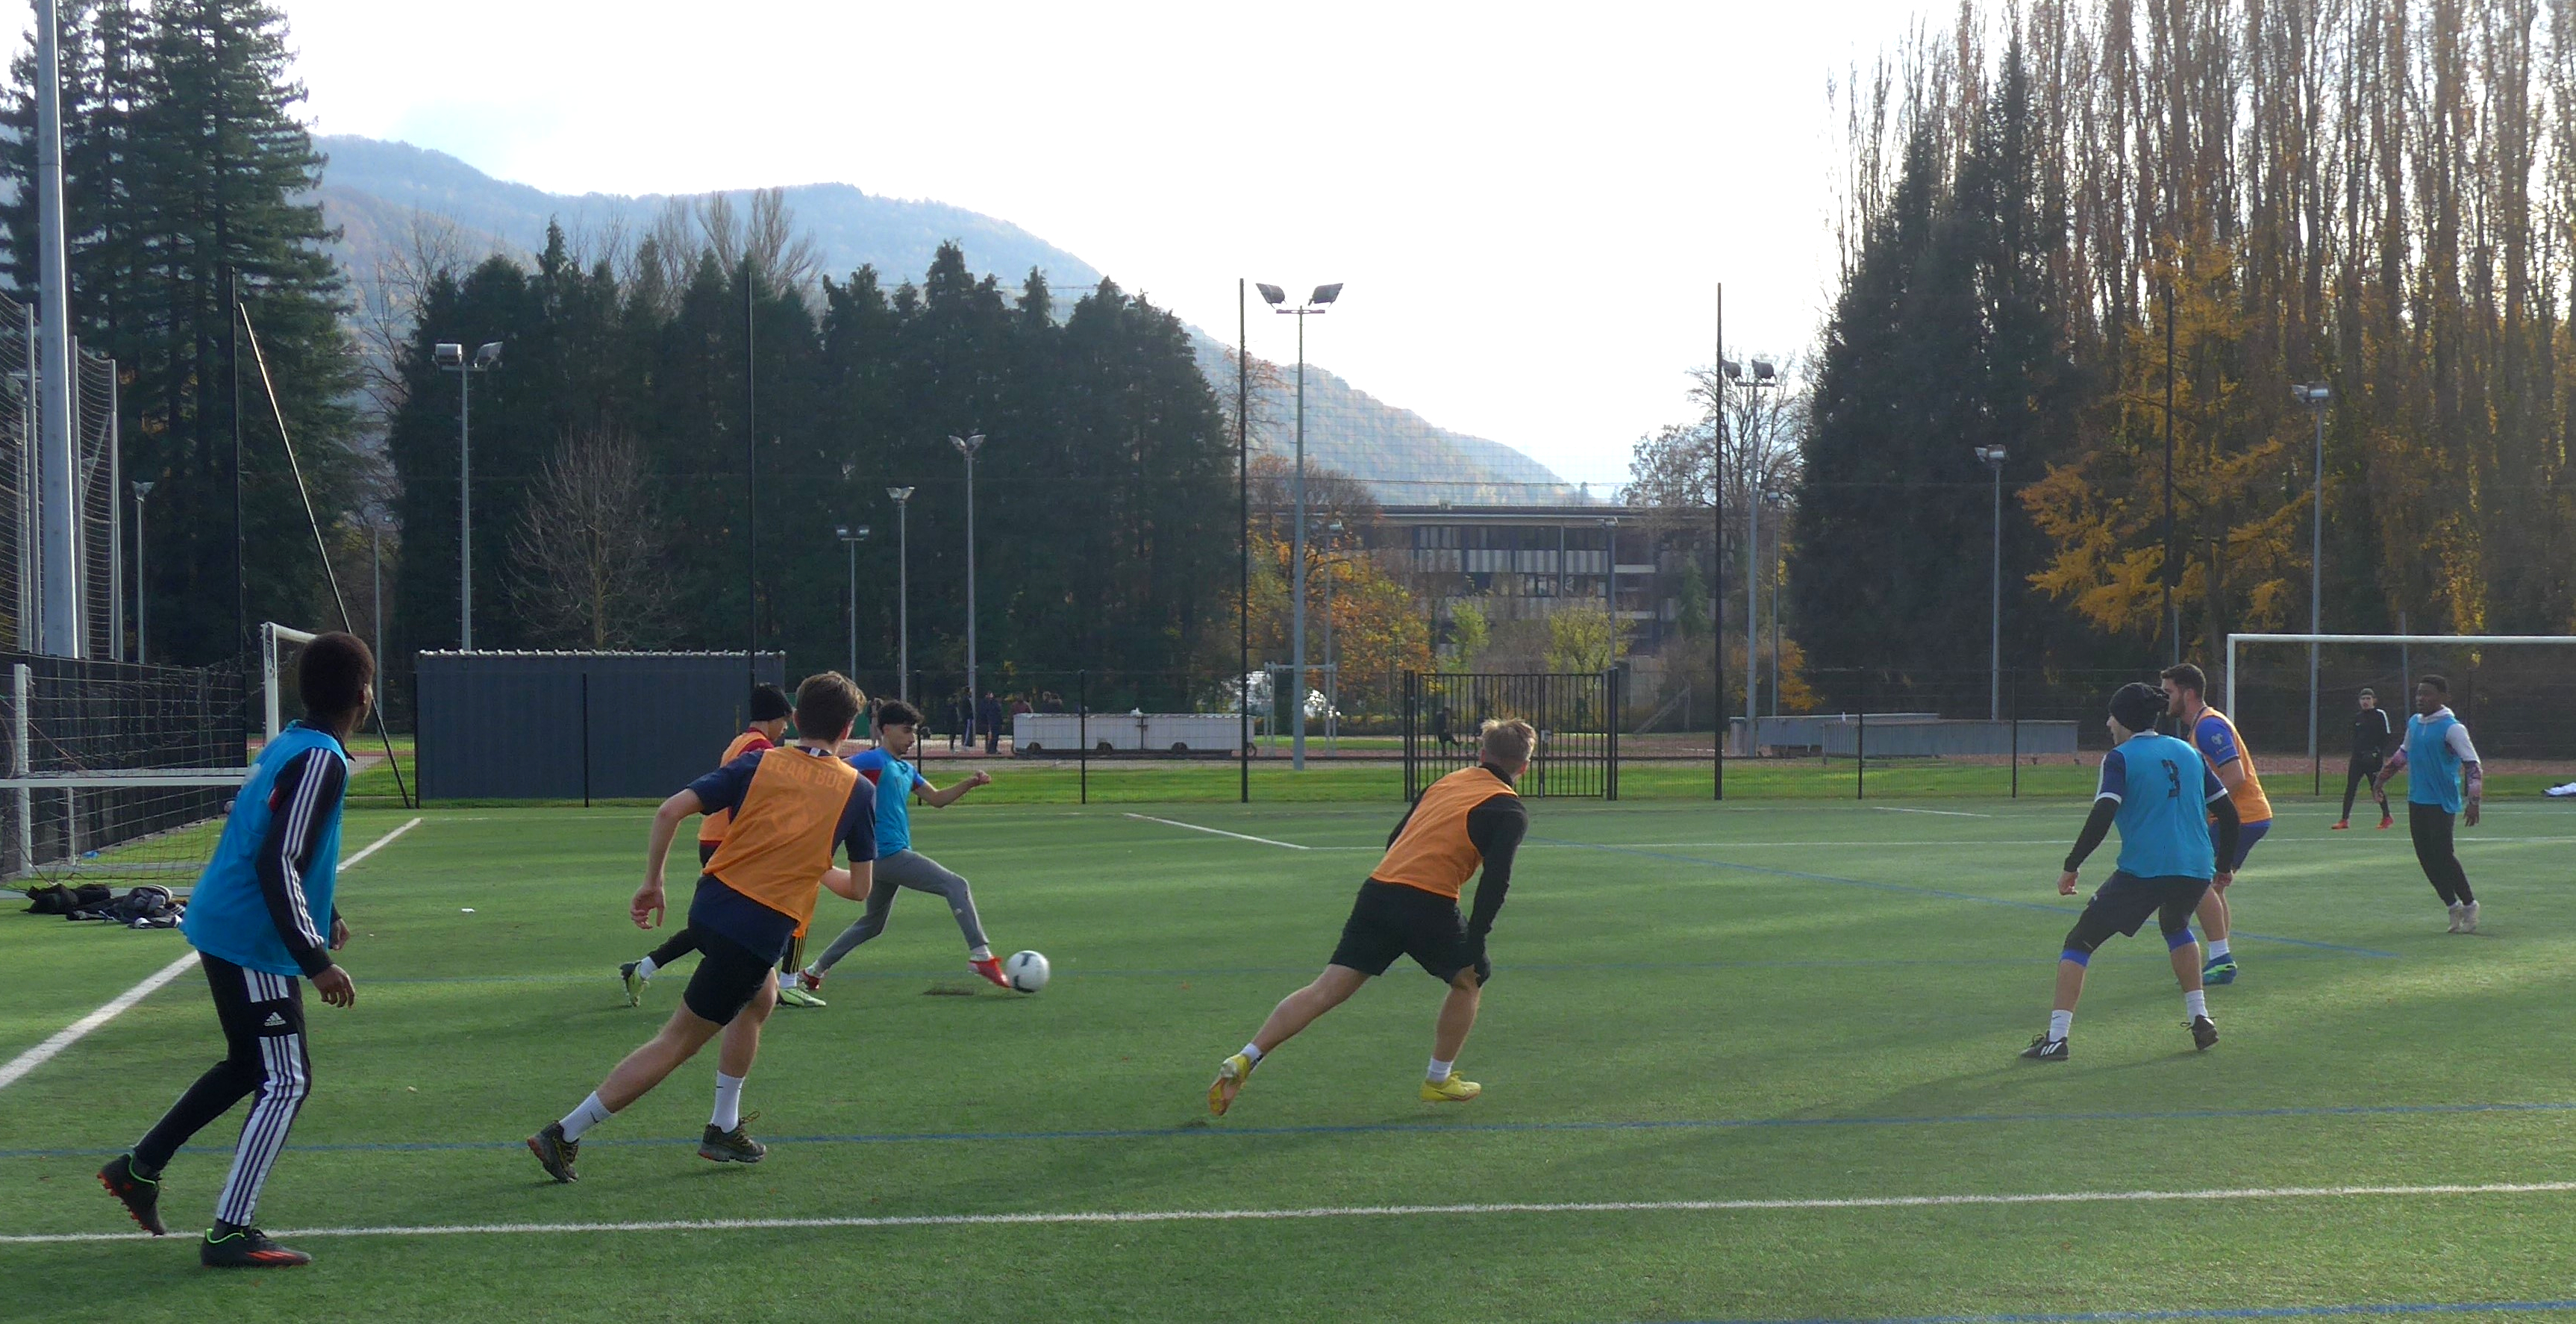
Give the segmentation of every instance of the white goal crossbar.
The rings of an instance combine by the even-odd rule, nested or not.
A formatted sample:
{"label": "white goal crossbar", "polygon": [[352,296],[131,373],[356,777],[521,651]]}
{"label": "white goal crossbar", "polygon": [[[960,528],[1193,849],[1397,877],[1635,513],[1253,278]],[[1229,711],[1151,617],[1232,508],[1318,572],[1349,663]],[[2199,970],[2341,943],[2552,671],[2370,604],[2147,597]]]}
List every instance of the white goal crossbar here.
{"label": "white goal crossbar", "polygon": [[2520,645],[2576,645],[2576,635],[2487,635],[2231,633],[2226,638],[2226,712],[2236,713],[2237,650],[2240,643],[2289,644],[2362,644],[2450,646]]}

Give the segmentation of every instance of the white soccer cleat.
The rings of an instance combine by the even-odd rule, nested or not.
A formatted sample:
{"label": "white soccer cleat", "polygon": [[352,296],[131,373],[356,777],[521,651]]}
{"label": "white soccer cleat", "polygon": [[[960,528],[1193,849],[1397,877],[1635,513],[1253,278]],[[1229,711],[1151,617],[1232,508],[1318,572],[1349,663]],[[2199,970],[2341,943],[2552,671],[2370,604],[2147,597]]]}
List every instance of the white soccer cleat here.
{"label": "white soccer cleat", "polygon": [[2453,903],[2448,906],[2449,925],[2447,931],[2452,934],[2458,934],[2463,932],[2464,908],[2460,903]]}
{"label": "white soccer cleat", "polygon": [[2457,931],[2464,934],[2474,934],[2478,931],[2479,915],[2479,904],[2472,900],[2462,908],[2460,926]]}

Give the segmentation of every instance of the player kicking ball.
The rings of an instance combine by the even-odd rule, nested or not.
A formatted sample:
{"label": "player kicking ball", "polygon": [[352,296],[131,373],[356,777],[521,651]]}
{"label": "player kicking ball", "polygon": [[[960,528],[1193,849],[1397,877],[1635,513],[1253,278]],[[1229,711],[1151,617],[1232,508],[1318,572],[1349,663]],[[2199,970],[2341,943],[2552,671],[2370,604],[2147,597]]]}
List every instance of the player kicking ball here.
{"label": "player kicking ball", "polygon": [[2094,809],[2065,862],[2057,887],[2061,895],[2075,895],[2081,865],[2116,823],[2122,843],[2116,869],[2091,899],[2064,941],[2048,1030],[2034,1039],[2020,1056],[2041,1061],[2067,1061],[2070,1026],[2093,952],[2113,934],[2134,935],[2150,915],[2157,916],[2181,988],[2194,1048],[2204,1050],[2218,1043],[2218,1031],[2208,1014],[2197,943],[2189,927],[2195,909],[2214,882],[2229,878],[2214,862],[2235,857],[2240,824],[2228,790],[2192,745],[2152,730],[2167,701],[2159,688],[2134,682],[2114,695],[2107,725],[2116,746],[2104,756]]}
{"label": "player kicking ball", "polygon": [[[666,912],[664,865],[678,828],[688,816],[719,810],[733,813],[726,837],[698,879],[687,922],[698,935],[700,958],[678,1008],[657,1036],[628,1055],[588,1097],[558,1122],[549,1123],[525,1143],[556,1182],[574,1182],[579,1141],[587,1131],[639,1099],[721,1034],[714,1107],[698,1152],[711,1161],[757,1163],[768,1150],[747,1134],[740,1119],[741,1090],[756,1058],[763,1023],[776,1002],[776,963],[812,911],[822,887],[854,901],[866,896],[875,846],[874,788],[836,751],[863,705],[863,696],[848,679],[828,672],[804,680],[795,699],[796,742],[791,746],[748,753],[674,794],[656,810],[644,878],[629,907],[638,928],[655,928]],[[848,871],[831,867],[835,845],[847,850]]]}
{"label": "player kicking ball", "polygon": [[[1433,1052],[1419,1096],[1425,1103],[1467,1102],[1479,1096],[1483,1086],[1458,1076],[1453,1067],[1477,1016],[1482,985],[1491,977],[1485,942],[1507,893],[1514,855],[1528,828],[1527,813],[1513,786],[1529,765],[1537,736],[1528,722],[1489,720],[1481,728],[1480,764],[1446,775],[1427,788],[1392,834],[1385,856],[1363,884],[1329,965],[1314,982],[1283,999],[1244,1050],[1223,1060],[1207,1093],[1210,1110],[1221,1116],[1265,1057],[1389,968],[1398,955],[1409,955],[1427,972],[1450,987],[1436,1021]],[[1471,916],[1462,920],[1457,903],[1464,883],[1482,867]]]}
{"label": "player kicking ball", "polygon": [[865,913],[834,940],[814,962],[793,976],[798,991],[810,997],[817,992],[830,969],[849,953],[883,932],[896,894],[906,888],[942,897],[948,904],[968,946],[969,964],[975,973],[999,987],[1011,987],[989,945],[967,880],[912,848],[907,805],[915,797],[934,808],[945,808],[993,779],[982,770],[947,788],[934,787],[906,757],[917,748],[920,714],[906,702],[886,702],[878,714],[878,746],[851,759],[852,765],[874,782],[877,856],[874,877],[879,885],[867,894]]}

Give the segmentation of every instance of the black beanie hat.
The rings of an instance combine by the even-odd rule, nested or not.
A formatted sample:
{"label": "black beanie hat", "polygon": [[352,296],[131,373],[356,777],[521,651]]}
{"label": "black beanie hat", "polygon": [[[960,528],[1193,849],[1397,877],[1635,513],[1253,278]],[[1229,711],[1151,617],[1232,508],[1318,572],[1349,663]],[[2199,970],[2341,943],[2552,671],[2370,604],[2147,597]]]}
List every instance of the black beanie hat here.
{"label": "black beanie hat", "polygon": [[792,703],[778,687],[761,683],[753,688],[750,703],[750,720],[754,722],[781,720],[792,716]]}
{"label": "black beanie hat", "polygon": [[2110,716],[2122,726],[2133,732],[2153,731],[2158,718],[2164,714],[2167,704],[2167,697],[2161,688],[2141,682],[2134,682],[2125,686],[2115,694],[2110,703]]}

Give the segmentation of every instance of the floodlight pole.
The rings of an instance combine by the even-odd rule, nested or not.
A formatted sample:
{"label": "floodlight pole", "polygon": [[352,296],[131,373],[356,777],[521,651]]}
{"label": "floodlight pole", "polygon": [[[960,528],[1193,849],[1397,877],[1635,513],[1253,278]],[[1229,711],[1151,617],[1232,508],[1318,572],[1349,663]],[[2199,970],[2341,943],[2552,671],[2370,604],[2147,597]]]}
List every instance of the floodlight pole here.
{"label": "floodlight pole", "polygon": [[1975,456],[1989,467],[1993,481],[1992,605],[1990,623],[1990,721],[2001,721],[2000,649],[2001,577],[2001,471],[2007,456],[2006,448],[1999,446],[1980,446],[1975,448]]}
{"label": "floodlight pole", "polygon": [[[2326,409],[2331,398],[2331,387],[2321,382],[2293,388],[2313,416],[2315,443],[2312,506],[2311,607],[2309,630],[2311,637],[2321,633],[2323,474],[2323,426]],[[2308,750],[2312,765],[2312,794],[2322,795],[2322,768],[2319,747],[2319,645],[2312,639],[2308,645]]]}
{"label": "floodlight pole", "polygon": [[[1292,771],[1303,772],[1306,759],[1306,674],[1305,651],[1307,582],[1304,411],[1305,323],[1308,316],[1323,315],[1340,294],[1341,284],[1316,286],[1305,302],[1295,307],[1275,306],[1273,311],[1298,318],[1295,421],[1294,509],[1291,667],[1293,675]],[[1262,286],[1265,299],[1276,306],[1284,303],[1275,286]]]}
{"label": "floodlight pole", "polygon": [[974,466],[976,455],[986,438],[979,432],[962,437],[953,434],[948,438],[965,459],[966,488],[965,499],[967,555],[967,698],[968,714],[967,727],[971,743],[978,730],[980,718],[980,692],[977,678],[978,674],[974,516]]}
{"label": "floodlight pole", "polygon": [[433,358],[439,369],[458,373],[460,389],[460,651],[473,652],[472,625],[470,410],[470,381],[474,375],[488,371],[498,361],[503,342],[483,342],[468,359],[462,343],[444,342],[434,345]]}
{"label": "floodlight pole", "polygon": [[848,617],[849,621],[848,644],[848,670],[845,674],[854,679],[858,673],[857,658],[858,623],[857,618],[856,547],[869,533],[868,526],[836,526],[836,536],[845,546],[848,559]]}
{"label": "floodlight pole", "polygon": [[899,545],[899,652],[898,697],[905,702],[909,701],[908,553],[908,502],[916,489],[907,486],[886,489],[898,507]]}
{"label": "floodlight pole", "polygon": [[74,552],[77,517],[77,460],[74,434],[60,103],[59,18],[57,0],[38,0],[36,7],[36,137],[35,168],[40,336],[37,348],[39,422],[35,465],[39,594],[35,652],[71,657],[83,654]]}
{"label": "floodlight pole", "polygon": [[[1748,544],[1745,558],[1747,598],[1746,631],[1747,635],[1746,708],[1748,748],[1753,747],[1758,735],[1759,670],[1757,664],[1760,634],[1757,589],[1760,560],[1759,554],[1758,517],[1765,487],[1762,460],[1751,452],[1752,436],[1746,442]],[[1759,389],[1780,384],[1769,360],[1754,359],[1751,376],[1740,380],[1750,404],[1758,405]],[[1721,382],[1739,379],[1735,365],[1721,361],[1719,367]],[[1752,419],[1759,435],[1759,419]]]}
{"label": "floodlight pole", "polygon": [[145,502],[156,483],[148,480],[137,480],[132,483],[136,514],[136,571],[135,594],[136,622],[136,660],[138,664],[147,663],[147,590],[148,578],[145,571],[146,534],[145,517]]}

